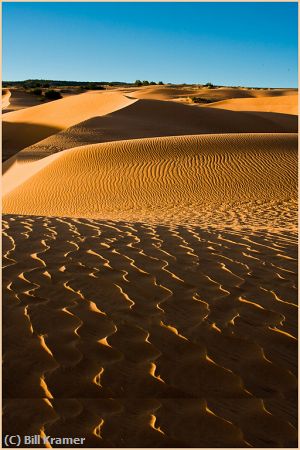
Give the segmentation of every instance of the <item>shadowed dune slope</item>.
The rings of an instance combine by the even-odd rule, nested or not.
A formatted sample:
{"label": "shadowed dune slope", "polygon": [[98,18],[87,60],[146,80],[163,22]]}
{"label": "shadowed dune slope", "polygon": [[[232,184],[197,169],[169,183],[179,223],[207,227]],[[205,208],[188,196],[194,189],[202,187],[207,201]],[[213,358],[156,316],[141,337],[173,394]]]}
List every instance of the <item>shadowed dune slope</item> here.
{"label": "shadowed dune slope", "polygon": [[18,151],[41,140],[50,135],[96,115],[104,115],[130,104],[137,100],[130,99],[117,92],[89,92],[87,93],[71,96],[44,104],[8,113],[3,116],[3,153],[6,158],[13,155]]}
{"label": "shadowed dune slope", "polygon": [[217,447],[297,447],[297,235],[285,230],[276,234],[269,231],[206,229],[191,224],[166,226],[140,222],[136,223],[52,217],[14,216],[3,217],[3,279],[5,328],[3,334],[3,382],[3,432],[23,435],[78,436],[85,437],[85,447],[154,447],[158,448]]}
{"label": "shadowed dune slope", "polygon": [[9,100],[9,104],[4,108],[2,112],[6,114],[7,113],[34,106],[42,104],[41,103],[40,97],[20,89],[10,89],[11,96]]}
{"label": "shadowed dune slope", "polygon": [[259,112],[257,111],[278,113],[296,115],[298,114],[298,95],[286,95],[288,96],[265,97],[254,98],[248,99],[236,99],[226,100],[210,104],[210,107],[217,108],[225,109],[235,111],[252,111]]}
{"label": "shadowed dune slope", "polygon": [[[250,221],[252,226],[259,220],[269,220],[273,226],[280,224],[285,227],[295,220],[290,202],[296,203],[297,192],[297,134],[227,134],[154,138],[98,144],[74,148],[43,159],[38,171],[3,198],[3,209],[4,213],[61,216],[131,219],[145,218],[162,221],[175,215],[178,221],[186,220],[208,223],[220,220],[219,213],[224,220],[247,222],[247,214],[254,215]],[[13,166],[6,173],[7,179],[14,176]]]}
{"label": "shadowed dune slope", "polygon": [[255,133],[298,132],[297,117],[289,114],[281,114],[273,112],[239,112],[207,107],[194,107],[178,103],[155,100],[140,100],[128,106],[103,116],[95,117],[59,132],[28,147],[18,154],[16,158],[39,158],[69,148],[94,143],[162,136],[190,135],[212,133]]}

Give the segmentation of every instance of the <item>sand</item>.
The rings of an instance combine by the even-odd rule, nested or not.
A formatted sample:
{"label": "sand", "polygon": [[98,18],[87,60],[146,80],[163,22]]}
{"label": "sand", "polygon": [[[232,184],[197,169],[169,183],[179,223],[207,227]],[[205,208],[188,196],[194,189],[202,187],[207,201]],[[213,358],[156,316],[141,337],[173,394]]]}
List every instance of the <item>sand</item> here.
{"label": "sand", "polygon": [[[210,225],[222,221],[233,225],[235,221],[252,226],[267,225],[272,228],[280,224],[284,228],[289,225],[287,214],[296,210],[297,186],[297,134],[273,134],[241,134],[188,136],[139,139],[84,146],[71,149],[44,158],[33,165],[39,164],[39,170],[33,175],[26,171],[27,161],[20,165],[28,178],[18,185],[20,178],[14,175],[14,165],[7,172],[4,179],[14,179],[15,185],[3,198],[4,212],[12,214],[22,214],[98,218],[118,218],[126,220],[150,220],[158,222],[163,218],[172,221],[175,215],[177,221]],[[278,205],[275,219],[273,213],[276,201]]]}
{"label": "sand", "polygon": [[34,95],[22,89],[11,88],[7,90],[9,93],[9,102],[7,102],[3,105],[2,103],[2,113],[4,114],[22,109],[38,105],[42,103],[39,96]]}
{"label": "sand", "polygon": [[[164,99],[144,97],[153,95],[153,87],[139,89],[140,98],[128,89],[78,95],[5,115],[14,129],[21,123],[31,123],[30,137],[21,134],[17,143],[13,134],[8,134],[12,156],[3,164],[3,315],[4,319],[3,352],[4,433],[84,437],[86,447],[297,447],[297,117],[293,108],[294,95],[285,90],[274,96],[228,97],[210,107],[189,105],[174,100],[170,87],[160,87]],[[36,135],[41,125],[57,129],[41,140]]]}
{"label": "sand", "polygon": [[297,115],[298,111],[298,95],[290,95],[282,97],[278,96],[272,97],[264,97],[244,99],[235,99],[225,100],[217,102],[210,104],[210,107],[214,107],[234,111],[253,111],[260,112],[258,111],[286,114],[293,115]]}
{"label": "sand", "polygon": [[[64,98],[44,104],[11,112],[4,115],[3,120],[3,159],[6,159],[20,150],[64,129],[95,116],[100,115],[105,115],[115,110],[130,104],[137,100],[129,99],[119,93],[111,92],[88,92],[78,95]],[[101,96],[101,100],[99,102],[99,96]]]}
{"label": "sand", "polygon": [[6,89],[2,89],[2,112],[7,108],[10,103],[11,99],[10,101],[11,94],[10,90]]}

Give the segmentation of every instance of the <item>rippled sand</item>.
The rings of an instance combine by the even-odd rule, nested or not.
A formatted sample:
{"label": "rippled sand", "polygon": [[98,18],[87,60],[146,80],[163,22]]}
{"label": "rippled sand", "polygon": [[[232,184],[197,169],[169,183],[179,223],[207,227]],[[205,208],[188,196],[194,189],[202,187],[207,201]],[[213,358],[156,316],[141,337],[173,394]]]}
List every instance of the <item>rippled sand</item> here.
{"label": "rippled sand", "polygon": [[[297,118],[291,111],[275,112],[271,108],[286,108],[286,99],[293,99],[288,91],[278,92],[268,100],[269,90],[259,97],[254,91],[223,89],[226,102],[260,101],[261,110],[251,112],[202,107],[176,103],[189,89],[149,88],[134,92],[127,89],[72,97],[22,110],[38,129],[42,121],[59,129],[40,140],[32,131],[30,143],[7,133],[12,156],[4,163],[3,232],[3,355],[4,433],[86,437],[85,446],[93,447],[297,447]],[[65,117],[68,110],[66,101],[86,107]],[[11,126],[18,127],[19,115]],[[227,114],[236,114],[233,122]]]}

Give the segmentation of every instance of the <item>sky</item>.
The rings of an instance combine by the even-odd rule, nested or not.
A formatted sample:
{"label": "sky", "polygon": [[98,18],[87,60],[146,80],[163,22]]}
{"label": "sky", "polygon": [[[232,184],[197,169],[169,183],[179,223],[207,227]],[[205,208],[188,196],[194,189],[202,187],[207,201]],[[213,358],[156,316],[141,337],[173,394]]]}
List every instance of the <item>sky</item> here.
{"label": "sky", "polygon": [[274,2],[192,3],[86,3],[51,3],[11,2],[2,4],[3,37],[2,80],[45,79],[83,81],[118,81],[133,82],[137,79],[169,83],[211,83],[230,86],[276,87],[297,87],[298,75],[298,47],[297,3]]}

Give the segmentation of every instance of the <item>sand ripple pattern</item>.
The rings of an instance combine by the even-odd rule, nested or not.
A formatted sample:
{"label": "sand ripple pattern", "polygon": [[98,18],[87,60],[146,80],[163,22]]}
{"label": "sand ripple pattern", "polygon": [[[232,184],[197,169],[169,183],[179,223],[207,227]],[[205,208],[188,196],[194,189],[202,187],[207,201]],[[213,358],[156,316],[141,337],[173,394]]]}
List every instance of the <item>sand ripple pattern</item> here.
{"label": "sand ripple pattern", "polygon": [[99,219],[168,221],[172,222],[174,214],[177,223],[186,222],[203,225],[224,224],[228,225],[263,226],[282,228],[295,228],[297,211],[297,135],[292,133],[270,134],[240,134],[187,136],[139,139],[91,145],[74,148],[41,160],[41,169],[6,195],[3,200],[4,213],[95,218]]}
{"label": "sand ripple pattern", "polygon": [[[3,432],[26,434],[43,433],[54,436],[84,436],[88,447],[296,447],[297,327],[297,235],[291,231],[217,230],[191,225],[160,225],[138,222],[13,215],[4,215],[3,222],[3,312],[5,319],[3,335],[4,363],[3,379],[4,405]],[[146,171],[165,170],[152,165]],[[224,164],[227,157],[221,155],[219,162]]]}

